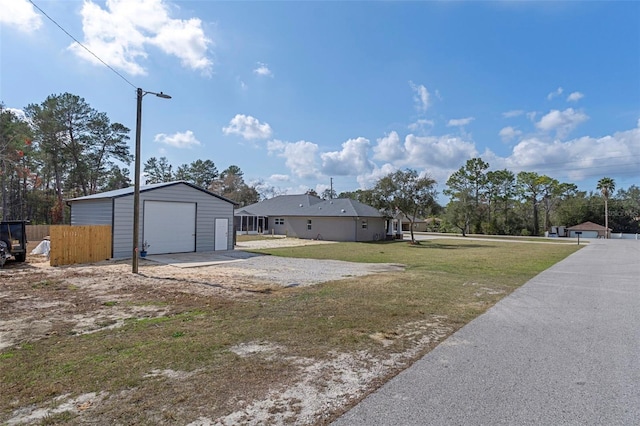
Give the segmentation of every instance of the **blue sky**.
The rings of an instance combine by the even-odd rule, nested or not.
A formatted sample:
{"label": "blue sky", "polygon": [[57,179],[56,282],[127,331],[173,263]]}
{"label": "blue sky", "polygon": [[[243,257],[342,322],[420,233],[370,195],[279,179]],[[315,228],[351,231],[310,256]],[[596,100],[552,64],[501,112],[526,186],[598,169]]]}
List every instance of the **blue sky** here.
{"label": "blue sky", "polygon": [[640,2],[233,2],[138,0],[79,1],[33,0],[36,5],[124,77],[97,62],[26,0],[0,0],[0,101],[17,111],[32,103],[41,103],[48,95],[68,92],[83,97],[92,107],[132,129],[132,153],[136,111],[135,88],[171,94],[171,101],[146,95],[143,102],[142,159],[165,156],[175,167],[200,159],[211,159],[220,171],[233,164],[244,170],[246,181],[275,187],[280,193],[300,193],[309,188],[324,191],[332,176],[336,192],[372,187],[377,179],[397,169],[412,168],[436,178],[441,192],[449,175],[471,158],[479,155],[495,169],[534,171],[577,184],[582,190],[595,190],[595,181],[604,176],[614,177],[618,188],[640,183]]}

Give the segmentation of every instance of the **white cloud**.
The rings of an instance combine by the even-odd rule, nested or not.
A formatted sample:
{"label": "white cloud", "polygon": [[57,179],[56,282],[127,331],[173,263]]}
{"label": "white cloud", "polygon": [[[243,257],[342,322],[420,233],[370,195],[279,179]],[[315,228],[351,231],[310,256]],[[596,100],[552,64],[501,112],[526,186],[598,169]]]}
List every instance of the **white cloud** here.
{"label": "white cloud", "polygon": [[510,156],[506,158],[497,158],[497,164],[491,163],[494,168],[498,163],[503,167],[507,167],[515,171],[522,170],[534,170],[542,174],[565,176],[572,180],[579,181],[587,177],[603,176],[608,174],[637,173],[638,163],[634,158],[640,158],[640,127],[599,138],[583,137],[567,141],[555,140],[551,142],[535,138],[528,138],[521,141],[514,147]]}
{"label": "white cloud", "polygon": [[564,137],[580,124],[589,118],[586,114],[580,111],[577,111],[572,108],[569,108],[563,111],[552,110],[541,118],[536,124],[537,128],[544,131],[553,131],[555,130],[558,137]]}
{"label": "white cloud", "polygon": [[293,143],[276,140],[272,140],[267,143],[267,147],[269,154],[276,155],[285,159],[285,164],[292,172],[295,175],[302,178],[314,178],[319,175],[317,166],[316,157],[319,149],[317,144],[305,141],[300,141]]}
{"label": "white cloud", "polygon": [[389,162],[391,162],[402,159],[406,157],[406,152],[397,132],[393,131],[391,133],[382,138],[377,139],[377,145],[373,148],[374,154],[374,159]]}
{"label": "white cloud", "polygon": [[201,145],[200,141],[197,140],[194,134],[190,129],[182,133],[178,132],[172,135],[161,134],[157,134],[154,139],[156,143],[157,142],[178,148],[189,148]]}
{"label": "white cloud", "polygon": [[188,20],[169,19],[150,42],[166,53],[180,58],[182,66],[195,70],[201,71],[204,75],[210,75],[212,70],[212,60],[206,56],[208,46],[212,41],[206,37],[202,28],[202,24],[200,20],[196,18],[192,18]]}
{"label": "white cloud", "polygon": [[460,167],[467,159],[475,157],[478,153],[473,142],[460,137],[448,135],[436,136],[417,136],[413,134],[408,134],[403,141],[395,131],[377,140],[377,144],[373,147],[374,159],[383,162],[388,166],[381,168],[374,164],[372,171],[358,175],[357,179],[361,186],[373,183],[381,177],[398,169],[411,168],[430,175],[440,183],[444,183],[451,172]]}
{"label": "white cloud", "polygon": [[405,167],[431,169],[443,169],[458,168],[461,163],[477,154],[474,143],[455,136],[448,135],[436,136],[417,136],[413,134],[408,134],[403,142],[395,131],[385,137],[377,140],[377,145],[373,147],[374,159],[388,162],[398,168]]}
{"label": "white cloud", "polygon": [[458,168],[460,164],[477,154],[474,142],[466,141],[461,138],[449,135],[421,137],[410,134],[406,136],[404,145],[407,155],[405,162],[413,167],[422,168],[440,168],[445,169],[454,168]]}
{"label": "white cloud", "polygon": [[524,111],[522,110],[511,110],[513,111],[509,111],[505,112],[502,114],[504,118],[511,118],[519,116],[524,114]]}
{"label": "white cloud", "polygon": [[424,85],[417,85],[410,81],[409,84],[411,88],[414,92],[414,100],[416,104],[416,108],[419,112],[424,113],[430,105],[430,95],[427,89]]}
{"label": "white cloud", "polygon": [[522,133],[521,131],[514,128],[515,127],[508,126],[500,130],[499,135],[502,139],[504,142],[508,142],[521,135]]}
{"label": "white cloud", "polygon": [[42,26],[42,17],[37,13],[32,4],[25,0],[0,0],[0,24],[4,24],[12,27],[22,32],[29,33],[35,32],[37,30]]}
{"label": "white cloud", "polygon": [[379,167],[377,166],[372,170],[370,172],[361,174],[357,176],[357,181],[361,188],[371,188],[376,184],[378,180],[399,169],[392,164],[386,163]]}
{"label": "white cloud", "polygon": [[274,174],[269,177],[270,182],[271,181],[282,182],[288,182],[291,180],[289,175],[281,174]]}
{"label": "white cloud", "polygon": [[474,119],[474,117],[466,117],[468,118],[455,119],[451,119],[447,124],[448,127],[452,127],[465,126],[471,123]]}
{"label": "white cloud", "polygon": [[259,120],[253,117],[242,114],[238,114],[233,118],[232,118],[228,126],[222,128],[225,135],[236,134],[241,135],[245,140],[262,139],[268,139],[272,134],[272,129],[268,123],[260,123]]}
{"label": "white cloud", "polygon": [[359,137],[355,139],[350,139],[342,144],[342,151],[328,152],[321,154],[322,164],[322,170],[325,175],[341,175],[341,176],[364,173],[370,171],[374,166],[372,162],[368,159],[368,153],[370,142],[367,138]]}
{"label": "white cloud", "polygon": [[[155,46],[165,53],[179,58],[183,66],[210,76],[212,69],[212,61],[207,56],[208,47],[212,42],[204,33],[201,20],[196,18],[184,20],[170,18],[168,4],[163,0],[107,0],[105,9],[89,0],[84,3],[81,12],[83,19],[84,45],[109,65],[122,70],[132,75],[146,75],[146,70],[140,62],[148,56],[147,47]],[[97,59],[76,43],[68,47],[79,56],[96,64],[100,63]]]}
{"label": "white cloud", "polygon": [[540,166],[546,163],[552,163],[561,161],[567,153],[566,150],[566,144],[557,140],[550,143],[534,137],[520,141],[513,149],[512,153],[506,160],[511,166],[517,169]]}
{"label": "white cloud", "polygon": [[257,68],[253,70],[254,73],[261,76],[266,76],[273,77],[273,73],[272,72],[265,63],[258,62],[257,64]]}
{"label": "white cloud", "polygon": [[433,127],[435,123],[434,122],[433,120],[422,119],[418,119],[417,121],[408,125],[408,129],[414,132],[424,132],[426,126]]}
{"label": "white cloud", "polygon": [[580,92],[573,92],[567,97],[567,101],[571,102],[575,102],[583,98],[584,96],[585,95]]}
{"label": "white cloud", "polygon": [[548,100],[552,100],[554,98],[559,96],[563,93],[563,89],[562,87],[558,87],[556,90],[548,94],[547,97]]}

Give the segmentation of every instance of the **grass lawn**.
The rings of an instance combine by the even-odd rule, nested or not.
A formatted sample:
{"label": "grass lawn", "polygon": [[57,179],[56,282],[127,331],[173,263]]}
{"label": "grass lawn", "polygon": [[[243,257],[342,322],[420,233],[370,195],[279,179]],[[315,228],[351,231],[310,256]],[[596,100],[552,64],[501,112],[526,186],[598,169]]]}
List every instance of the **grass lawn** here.
{"label": "grass lawn", "polygon": [[[384,273],[306,287],[289,288],[235,298],[193,296],[178,292],[170,296],[157,293],[141,284],[147,303],[167,306],[167,315],[157,318],[129,318],[121,328],[106,329],[90,334],[56,333],[47,338],[0,350],[0,423],[11,417],[13,410],[32,404],[49,404],[54,397],[65,394],[105,393],[101,404],[91,409],[90,418],[130,424],[188,423],[202,416],[213,419],[227,415],[264,396],[269,390],[286,389],[297,382],[303,368],[300,360],[327,360],[342,354],[366,353],[376,360],[389,360],[396,354],[408,353],[414,359],[429,351],[441,340],[476,317],[529,279],[577,250],[577,245],[510,243],[440,239],[411,245],[406,242],[349,243],[260,250],[274,256],[345,260],[355,262],[397,263],[407,265],[404,272]],[[242,357],[231,351],[232,347],[257,341],[278,348],[277,356]],[[50,423],[80,421],[79,415],[64,411],[49,418]],[[149,376],[149,371],[179,371],[183,379],[169,383],[165,377]],[[379,384],[407,364],[400,364],[372,383]],[[61,292],[75,291],[60,279],[54,283]],[[422,337],[440,330],[439,337],[426,343]],[[343,408],[337,405],[332,408],[337,413]],[[40,287],[31,287],[30,292],[40,291]]]}
{"label": "grass lawn", "polygon": [[[404,323],[419,320],[428,315],[440,315],[448,317],[448,322],[456,328],[474,318],[503,297],[540,272],[577,250],[577,246],[536,245],[477,241],[449,240],[421,241],[417,246],[403,242],[363,243],[345,243],[329,246],[308,246],[300,248],[283,248],[260,251],[279,256],[342,260],[356,262],[372,262],[401,263],[407,265],[406,272],[398,274],[383,274],[323,285],[316,288],[301,290],[300,298],[314,301],[313,308],[323,312],[334,312],[342,318],[344,327],[335,327],[344,335],[346,329],[362,329],[364,335],[377,331],[389,331]],[[365,338],[361,343],[371,343]],[[354,332],[351,337],[359,335]]]}
{"label": "grass lawn", "polygon": [[[573,244],[578,244],[574,238],[557,237],[553,238],[544,237],[528,236],[497,235],[491,234],[467,234],[466,238],[472,239],[474,238],[503,240],[514,241],[524,241],[546,243]],[[425,233],[415,232],[415,235],[427,235],[436,237],[441,236],[445,237],[448,236],[462,237],[461,233],[452,233],[448,234],[444,233]],[[589,239],[581,239],[581,244],[588,244]],[[405,236],[409,235],[409,231],[405,231]]]}

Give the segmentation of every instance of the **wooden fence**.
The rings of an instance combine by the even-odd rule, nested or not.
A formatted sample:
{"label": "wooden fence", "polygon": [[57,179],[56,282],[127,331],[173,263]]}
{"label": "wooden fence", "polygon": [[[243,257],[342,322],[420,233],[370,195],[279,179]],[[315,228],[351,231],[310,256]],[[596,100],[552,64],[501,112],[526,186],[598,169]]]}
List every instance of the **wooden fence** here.
{"label": "wooden fence", "polygon": [[50,266],[56,266],[83,263],[90,263],[105,260],[111,258],[112,244],[112,239],[111,226],[107,225],[73,226],[65,225],[55,225],[50,227],[50,238],[51,242],[50,261]]}
{"label": "wooden fence", "polygon": [[27,240],[30,242],[38,242],[44,239],[44,237],[49,236],[50,225],[26,225],[26,230]]}

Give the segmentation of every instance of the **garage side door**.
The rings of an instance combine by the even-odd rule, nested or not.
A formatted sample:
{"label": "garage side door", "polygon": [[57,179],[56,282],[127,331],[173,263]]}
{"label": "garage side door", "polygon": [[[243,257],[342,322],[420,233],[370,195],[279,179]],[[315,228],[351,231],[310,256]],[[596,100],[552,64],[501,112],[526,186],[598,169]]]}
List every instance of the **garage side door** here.
{"label": "garage side door", "polygon": [[144,208],[143,231],[143,240],[149,243],[148,253],[153,254],[191,252],[195,251],[196,209],[196,204],[192,203],[149,201],[144,201]]}
{"label": "garage side door", "polygon": [[214,250],[218,251],[219,250],[228,250],[228,219],[224,219],[216,218],[215,221],[215,245]]}

